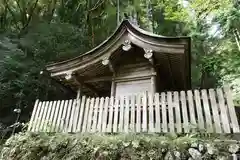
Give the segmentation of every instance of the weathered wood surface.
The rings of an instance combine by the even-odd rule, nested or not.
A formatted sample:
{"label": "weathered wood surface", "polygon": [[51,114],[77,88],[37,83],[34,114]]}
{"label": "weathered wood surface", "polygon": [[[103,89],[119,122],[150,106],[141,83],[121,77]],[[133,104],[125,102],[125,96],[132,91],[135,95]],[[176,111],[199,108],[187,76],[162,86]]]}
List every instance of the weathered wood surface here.
{"label": "weathered wood surface", "polygon": [[230,89],[226,87],[216,89],[173,92],[167,92],[157,93],[153,95],[149,93],[138,94],[138,95],[114,97],[88,98],[84,96],[79,99],[68,100],[64,101],[55,101],[51,102],[47,101],[43,102],[37,100],[35,104],[29,126],[28,131],[39,132],[109,132],[107,133],[116,132],[138,132],[161,133],[173,132],[180,133],[186,133],[198,131],[212,133],[239,133],[239,125],[233,103]]}

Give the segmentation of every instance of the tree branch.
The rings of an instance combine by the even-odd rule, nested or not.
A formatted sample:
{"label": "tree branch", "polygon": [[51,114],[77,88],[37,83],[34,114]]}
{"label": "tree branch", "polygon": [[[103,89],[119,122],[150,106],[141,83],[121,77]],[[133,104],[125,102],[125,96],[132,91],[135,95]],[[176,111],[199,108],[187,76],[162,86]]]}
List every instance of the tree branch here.
{"label": "tree branch", "polygon": [[9,6],[7,1],[5,0],[4,0],[5,6],[12,16],[15,23],[14,23],[17,29],[20,30],[19,26],[18,25],[17,20],[14,13]]}
{"label": "tree branch", "polygon": [[98,2],[94,5],[95,6],[88,11],[91,12],[95,10],[105,2],[105,0],[98,0]]}
{"label": "tree branch", "polygon": [[31,13],[30,11],[29,17],[26,24],[23,26],[22,31],[24,31],[28,26],[32,18],[34,10],[36,9],[37,4],[39,0],[36,0],[34,4],[31,8]]}

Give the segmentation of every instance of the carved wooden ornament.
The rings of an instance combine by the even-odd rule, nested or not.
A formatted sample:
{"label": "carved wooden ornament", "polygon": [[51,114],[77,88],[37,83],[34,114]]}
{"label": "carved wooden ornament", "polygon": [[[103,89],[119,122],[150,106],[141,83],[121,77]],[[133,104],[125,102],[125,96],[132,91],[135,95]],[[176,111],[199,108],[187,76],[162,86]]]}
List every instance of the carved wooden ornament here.
{"label": "carved wooden ornament", "polygon": [[153,50],[151,49],[144,49],[145,52],[144,57],[148,59],[152,58],[153,54]]}
{"label": "carved wooden ornament", "polygon": [[125,40],[123,45],[122,48],[124,51],[128,51],[132,48],[131,43],[129,40]]}

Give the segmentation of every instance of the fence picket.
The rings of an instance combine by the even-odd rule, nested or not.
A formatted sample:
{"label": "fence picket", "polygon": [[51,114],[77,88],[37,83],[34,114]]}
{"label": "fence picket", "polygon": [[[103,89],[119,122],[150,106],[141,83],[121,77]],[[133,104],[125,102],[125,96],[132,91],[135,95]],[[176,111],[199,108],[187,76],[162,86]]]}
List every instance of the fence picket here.
{"label": "fence picket", "polygon": [[49,101],[46,101],[45,105],[44,106],[43,108],[42,106],[43,113],[42,114],[41,123],[39,125],[39,130],[43,132],[44,130],[43,129],[46,122],[46,116],[49,103]]}
{"label": "fence picket", "polygon": [[172,94],[171,92],[167,92],[167,98],[168,106],[168,110],[169,124],[169,128],[171,133],[174,133],[175,127],[174,122],[173,109]]}
{"label": "fence picket", "polygon": [[93,114],[94,108],[93,110],[94,106],[95,98],[92,98],[90,104],[90,106],[88,116],[87,131],[87,132],[91,132],[92,122]]}
{"label": "fence picket", "polygon": [[37,108],[38,106],[36,113],[36,117],[34,117],[33,127],[32,131],[35,132],[37,131],[37,126],[38,128],[37,124],[39,120],[39,114],[41,110],[42,102],[39,102]]}
{"label": "fence picket", "polygon": [[53,101],[52,108],[50,113],[50,117],[48,123],[48,132],[51,132],[53,127],[53,121],[55,112],[56,106],[57,101]]}
{"label": "fence picket", "polygon": [[61,129],[61,122],[63,111],[64,104],[64,100],[63,100],[60,102],[59,113],[57,117],[57,120],[56,127],[57,125],[56,132],[59,132]]}
{"label": "fence picket", "polygon": [[215,95],[215,91],[212,89],[210,89],[209,92],[210,99],[212,111],[213,113],[213,118],[215,126],[215,132],[218,133],[222,133],[221,125],[220,123],[219,110],[217,106]]}
{"label": "fence picket", "polygon": [[224,91],[226,95],[227,105],[229,111],[230,117],[231,122],[233,131],[234,133],[238,133],[240,132],[239,125],[236,114],[233,102],[233,99],[231,94],[230,89],[229,87],[224,87]]}
{"label": "fence picket", "polygon": [[182,123],[181,116],[181,112],[179,104],[179,92],[176,92],[175,90],[174,95],[174,96],[175,112],[176,110],[175,114],[176,113],[175,117],[176,115],[176,127],[177,133],[181,133],[182,131]]}
{"label": "fence picket", "polygon": [[230,133],[230,129],[228,117],[225,104],[222,90],[219,88],[217,90],[218,98],[219,102],[218,102],[220,109],[222,124],[223,128],[225,132],[226,133]]}
{"label": "fence picket", "polygon": [[58,116],[59,111],[60,101],[58,100],[55,107],[54,117],[52,123],[51,131],[49,132],[56,132],[58,126],[56,126],[56,124]]}
{"label": "fence picket", "polygon": [[83,121],[85,114],[84,116],[85,104],[86,98],[84,95],[81,99],[81,103],[79,116],[77,128],[77,132],[80,132],[81,131],[82,123],[83,125]]}
{"label": "fence picket", "polygon": [[90,103],[90,98],[87,98],[85,111],[84,114],[83,126],[82,127],[82,132],[86,132],[87,127],[88,115]]}
{"label": "fence picket", "polygon": [[96,132],[97,122],[98,115],[99,103],[99,98],[96,98],[95,105],[94,106],[94,110],[93,121],[91,133],[92,131],[93,133]]}
{"label": "fence picket", "polygon": [[150,92],[148,95],[148,99],[149,111],[149,132],[153,133],[154,131],[154,118],[153,103],[153,96]]}
{"label": "fence picket", "polygon": [[139,93],[137,96],[137,101],[136,99],[137,104],[137,108],[136,123],[136,132],[141,132],[141,96]]}
{"label": "fence picket", "polygon": [[38,120],[36,126],[38,127],[35,128],[36,132],[40,132],[41,131],[39,126],[41,126],[42,118],[45,105],[45,103],[47,102],[43,101],[41,106],[40,109],[38,117]]}
{"label": "fence picket", "polygon": [[49,122],[52,110],[53,102],[54,101],[50,101],[49,104],[47,113],[46,117],[46,121],[43,127],[43,131],[46,132],[50,131],[49,130],[48,126],[49,127],[50,120]]}
{"label": "fence picket", "polygon": [[132,95],[131,98],[131,132],[135,132],[135,95]]}
{"label": "fence picket", "polygon": [[35,102],[33,109],[33,110],[29,124],[28,129],[28,131],[32,131],[33,122],[35,118],[38,107],[39,100],[38,98]]}
{"label": "fence picket", "polygon": [[181,108],[182,106],[181,110],[182,108],[183,120],[183,124],[184,132],[187,133],[189,132],[189,126],[188,115],[186,103],[186,98],[185,91],[181,91],[180,93],[181,99],[181,105],[182,103]]}
{"label": "fence picket", "polygon": [[70,119],[68,129],[69,134],[71,132],[73,132],[73,124],[75,116],[76,110],[76,99],[74,99],[72,105],[71,109],[72,107],[70,114]]}
{"label": "fence picket", "polygon": [[69,101],[70,100],[66,100],[65,102],[64,100],[63,113],[61,117],[61,121],[60,128],[61,132],[65,132],[66,119],[67,111],[67,110],[69,106],[68,107]]}
{"label": "fence picket", "polygon": [[67,132],[69,131],[69,127],[70,119],[71,112],[73,103],[73,100],[69,100],[68,107],[67,106],[67,111],[66,118],[64,131]]}
{"label": "fence picket", "polygon": [[113,132],[117,132],[118,130],[118,118],[119,104],[119,98],[117,98],[115,99],[114,112],[114,119],[113,128]]}
{"label": "fence picket", "polygon": [[197,126],[195,111],[193,100],[193,95],[191,90],[187,91],[187,96],[188,102],[189,106],[188,104],[190,116],[190,126],[193,126],[193,130],[195,130]]}
{"label": "fence picket", "polygon": [[124,125],[124,132],[127,133],[129,129],[129,96],[126,96],[125,103],[125,110]]}
{"label": "fence picket", "polygon": [[124,96],[121,96],[120,99],[120,108],[119,123],[119,132],[123,132],[123,127],[124,113]]}
{"label": "fence picket", "polygon": [[198,129],[202,130],[205,129],[204,126],[204,121],[203,116],[202,112],[203,113],[201,105],[200,96],[200,94],[198,90],[194,90],[194,94],[196,105],[197,112],[198,124]]}
{"label": "fence picket", "polygon": [[155,132],[160,133],[161,131],[161,124],[160,109],[160,104],[159,97],[159,93],[155,93],[155,99],[154,97],[155,103],[155,107],[156,117]]}
{"label": "fence picket", "polygon": [[147,112],[148,108],[147,103],[147,96],[146,91],[143,95],[142,99],[143,98],[142,104],[143,102],[142,115],[143,113],[142,121],[143,125],[142,123],[142,130],[143,132],[147,132]]}
{"label": "fence picket", "polygon": [[81,100],[82,99],[78,98],[76,100],[76,105],[75,112],[73,120],[73,127],[72,132],[77,132],[77,125],[79,122],[79,118],[80,106]]}
{"label": "fence picket", "polygon": [[114,106],[114,97],[111,97],[110,100],[109,115],[107,132],[112,132],[113,126],[113,120]]}
{"label": "fence picket", "polygon": [[207,124],[206,128],[208,132],[212,133],[213,131],[212,124],[212,120],[210,112],[208,99],[207,95],[207,91],[204,89],[202,90],[201,90],[203,102],[203,106],[206,118],[206,124]]}
{"label": "fence picket", "polygon": [[162,132],[164,133],[168,132],[167,119],[166,104],[165,100],[166,102],[166,96],[165,98],[166,94],[163,92],[161,93],[161,97],[162,111]]}
{"label": "fence picket", "polygon": [[103,109],[104,105],[103,107],[104,103],[104,99],[103,96],[100,100],[99,110],[99,114],[97,122],[97,132],[101,132],[101,129],[103,121],[102,122],[103,118]]}
{"label": "fence picket", "polygon": [[107,127],[108,115],[109,101],[109,97],[106,97],[105,100],[104,108],[103,113],[103,119],[102,128],[102,132],[107,132]]}

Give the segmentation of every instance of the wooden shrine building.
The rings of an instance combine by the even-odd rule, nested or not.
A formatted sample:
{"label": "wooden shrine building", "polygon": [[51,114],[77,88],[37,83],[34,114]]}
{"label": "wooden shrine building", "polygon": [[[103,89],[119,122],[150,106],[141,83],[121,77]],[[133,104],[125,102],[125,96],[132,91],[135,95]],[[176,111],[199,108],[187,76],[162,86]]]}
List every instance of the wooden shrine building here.
{"label": "wooden shrine building", "polygon": [[190,59],[190,51],[191,41],[190,37],[170,37],[160,36],[143,30],[133,25],[128,20],[124,20],[110,37],[94,49],[75,58],[60,62],[51,64],[46,67],[46,71],[50,73],[51,77],[62,83],[64,85],[70,87],[78,93],[77,99],[49,101],[36,101],[28,129],[29,131],[60,132],[149,132],[165,133],[168,132],[187,133],[192,131],[201,130],[212,133],[239,133],[239,126],[234,107],[230,89],[228,87],[213,89],[191,90]]}
{"label": "wooden shrine building", "polygon": [[190,73],[190,37],[169,37],[159,36],[145,31],[133,25],[127,20],[124,20],[111,37],[95,48],[90,51],[75,58],[64,61],[59,63],[55,63],[47,66],[47,71],[51,73],[51,76],[76,90],[81,89],[82,94],[92,96],[116,96],[130,94],[135,94],[146,91],[154,93],[169,90],[184,90],[189,89],[191,84]]}

